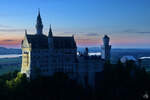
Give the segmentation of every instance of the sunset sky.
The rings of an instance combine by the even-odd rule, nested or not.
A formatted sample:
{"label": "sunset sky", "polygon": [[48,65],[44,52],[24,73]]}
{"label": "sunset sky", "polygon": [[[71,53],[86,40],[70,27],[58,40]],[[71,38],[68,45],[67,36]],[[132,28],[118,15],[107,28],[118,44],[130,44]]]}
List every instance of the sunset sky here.
{"label": "sunset sky", "polygon": [[103,43],[101,39],[106,33],[111,37],[111,43],[113,48],[150,48],[150,0],[0,0],[0,46],[11,48],[20,48],[20,43],[24,36],[24,30],[27,29],[29,34],[35,34],[35,27],[36,19],[38,11],[38,7],[40,10],[44,27],[44,33],[47,35],[50,24],[52,25],[53,33],[55,35],[70,35],[74,34],[77,42],[78,46],[99,46]]}

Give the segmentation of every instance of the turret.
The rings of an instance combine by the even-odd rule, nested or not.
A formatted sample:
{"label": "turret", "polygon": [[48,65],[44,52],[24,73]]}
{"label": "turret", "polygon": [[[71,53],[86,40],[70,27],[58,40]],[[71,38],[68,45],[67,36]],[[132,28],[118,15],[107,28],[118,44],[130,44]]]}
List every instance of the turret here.
{"label": "turret", "polygon": [[51,24],[50,26],[48,36],[48,40],[49,48],[53,48],[53,35],[51,27]]}
{"label": "turret", "polygon": [[105,61],[109,61],[110,59],[110,58],[111,45],[109,45],[109,42],[110,38],[106,35],[103,37],[103,44],[101,48],[102,52],[101,54],[101,58],[105,60]]}
{"label": "turret", "polygon": [[85,48],[84,54],[84,58],[87,59],[88,59],[89,56],[88,55],[89,51],[88,48]]}
{"label": "turret", "polygon": [[49,37],[53,37],[51,26],[50,24],[50,26],[48,36]]}
{"label": "turret", "polygon": [[106,34],[103,38],[103,45],[109,45],[109,41],[110,39]]}
{"label": "turret", "polygon": [[42,35],[43,33],[43,27],[42,20],[40,14],[40,10],[38,13],[36,25],[36,34],[38,35]]}

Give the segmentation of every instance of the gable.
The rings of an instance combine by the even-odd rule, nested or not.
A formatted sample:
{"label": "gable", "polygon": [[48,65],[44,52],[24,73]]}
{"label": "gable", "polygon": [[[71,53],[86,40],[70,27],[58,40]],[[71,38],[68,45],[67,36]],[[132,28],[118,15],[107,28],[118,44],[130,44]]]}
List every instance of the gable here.
{"label": "gable", "polygon": [[22,47],[23,48],[29,48],[30,47],[27,39],[26,34],[23,41],[22,39],[22,45],[21,43]]}

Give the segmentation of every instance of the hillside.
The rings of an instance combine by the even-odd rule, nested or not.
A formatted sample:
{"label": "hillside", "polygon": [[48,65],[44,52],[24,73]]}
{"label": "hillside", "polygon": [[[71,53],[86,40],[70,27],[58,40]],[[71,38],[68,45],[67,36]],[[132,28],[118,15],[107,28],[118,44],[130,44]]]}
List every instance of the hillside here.
{"label": "hillside", "polygon": [[0,55],[13,54],[21,54],[21,52],[22,54],[21,49],[18,49],[10,48],[0,47]]}

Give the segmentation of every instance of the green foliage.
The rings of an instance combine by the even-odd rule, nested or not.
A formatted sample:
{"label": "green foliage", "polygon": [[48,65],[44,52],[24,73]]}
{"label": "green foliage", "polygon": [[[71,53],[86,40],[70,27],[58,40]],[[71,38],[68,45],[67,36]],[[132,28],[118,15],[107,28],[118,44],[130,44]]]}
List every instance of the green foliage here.
{"label": "green foliage", "polygon": [[17,77],[10,80],[6,80],[6,86],[9,90],[22,89],[22,87],[24,87],[27,83],[28,81],[25,74],[21,74],[19,71],[17,74]]}
{"label": "green foliage", "polygon": [[[34,100],[32,99],[41,100],[58,100],[62,99],[63,100],[75,100],[80,97],[84,97],[85,98],[86,96],[84,92],[82,87],[75,82],[77,81],[71,80],[69,79],[66,74],[62,73],[56,73],[54,76],[50,77],[39,77],[33,80],[29,80],[26,76],[25,74],[22,74],[18,72],[16,75],[13,74],[15,73],[10,73],[7,75],[1,76],[0,81],[1,86],[0,87],[0,97],[5,99],[6,100],[20,100],[21,97],[21,100]],[[17,76],[15,77],[13,76]],[[8,95],[9,93],[9,97]]]}
{"label": "green foliage", "polygon": [[0,76],[0,96],[2,100],[35,100],[86,100],[94,100],[92,99],[99,100],[107,100],[111,99],[120,100],[127,100],[131,99],[134,100],[138,98],[141,98],[142,93],[146,91],[150,90],[150,79],[149,74],[146,73],[144,69],[138,68],[138,67],[135,63],[131,62],[127,62],[127,64],[122,64],[119,60],[117,64],[112,64],[108,62],[105,63],[104,67],[104,71],[100,73],[99,74],[97,78],[95,91],[92,91],[89,87],[85,88],[78,84],[75,80],[71,80],[66,74],[62,73],[55,73],[53,76],[49,77],[43,77],[39,76],[39,77],[33,80],[29,80],[26,76],[25,74],[21,74],[21,73],[17,71]]}

